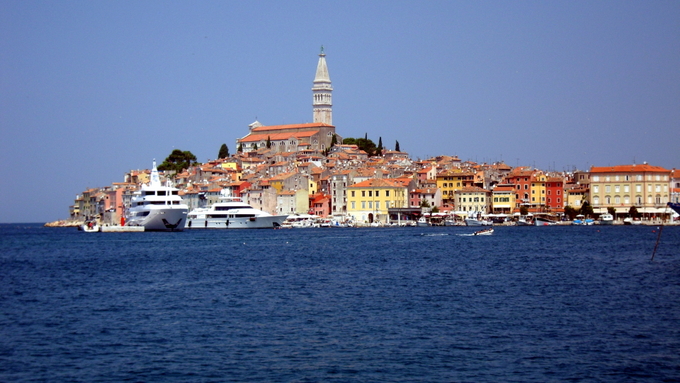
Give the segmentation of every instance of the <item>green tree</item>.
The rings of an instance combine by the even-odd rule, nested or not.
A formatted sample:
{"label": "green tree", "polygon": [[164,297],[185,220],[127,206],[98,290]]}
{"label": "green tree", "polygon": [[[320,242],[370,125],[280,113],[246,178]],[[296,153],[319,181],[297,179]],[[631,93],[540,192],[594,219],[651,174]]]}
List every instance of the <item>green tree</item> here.
{"label": "green tree", "polygon": [[591,205],[590,205],[588,201],[584,201],[581,207],[579,213],[587,217],[592,216],[593,216],[593,209]]}
{"label": "green tree", "polygon": [[569,219],[570,220],[574,220],[577,214],[578,216],[578,211],[573,207],[571,205],[567,205],[564,209],[565,216],[566,215]]}
{"label": "green tree", "polygon": [[395,146],[395,150],[396,152],[400,152],[400,147],[399,142],[397,139]]}
{"label": "green tree", "polygon": [[228,148],[226,144],[222,144],[219,150],[218,157],[217,157],[218,159],[225,158],[229,157],[229,152]]}
{"label": "green tree", "polygon": [[334,134],[333,134],[330,145],[330,149],[331,148],[337,144],[337,136]]}
{"label": "green tree", "polygon": [[420,206],[421,207],[430,207],[430,204],[424,197],[421,201]]}
{"label": "green tree", "polygon": [[636,207],[635,206],[631,206],[629,210],[628,215],[633,218],[639,218],[640,215]]}
{"label": "green tree", "polygon": [[377,147],[375,151],[375,155],[379,156],[382,155],[383,147],[382,143],[382,139],[383,138],[379,137],[379,142]]}
{"label": "green tree", "polygon": [[254,142],[251,146],[252,150],[256,151],[257,149],[257,144],[255,143]]}
{"label": "green tree", "polygon": [[522,216],[526,216],[527,215],[529,211],[527,207],[523,205],[521,206],[520,207],[520,213]]}
{"label": "green tree", "polygon": [[609,206],[611,207],[607,207],[607,212],[613,216],[616,214],[616,208]]}
{"label": "green tree", "polygon": [[239,146],[237,148],[237,152],[243,152],[243,147],[242,143],[239,143]]}
{"label": "green tree", "polygon": [[158,170],[167,171],[175,171],[177,174],[188,168],[198,163],[196,156],[189,151],[183,151],[179,149],[174,149],[171,153],[158,168]]}
{"label": "green tree", "polygon": [[343,140],[343,144],[348,145],[356,145],[359,149],[364,151],[370,156],[375,155],[376,151],[376,147],[375,143],[371,140],[366,138],[346,138]]}
{"label": "green tree", "polygon": [[267,138],[266,144],[266,148],[269,149],[271,148],[271,140],[269,135]]}

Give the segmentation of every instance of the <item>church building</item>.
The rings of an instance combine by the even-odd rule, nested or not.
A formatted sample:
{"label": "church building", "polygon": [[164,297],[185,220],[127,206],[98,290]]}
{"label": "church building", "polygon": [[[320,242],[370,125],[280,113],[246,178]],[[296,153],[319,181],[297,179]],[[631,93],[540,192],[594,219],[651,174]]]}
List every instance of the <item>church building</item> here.
{"label": "church building", "polygon": [[316,150],[323,151],[330,147],[334,136],[336,136],[336,142],[341,144],[342,138],[336,135],[335,128],[332,124],[332,86],[322,46],[318,62],[312,89],[313,97],[313,122],[309,123],[266,126],[257,121],[249,125],[249,134],[236,140],[236,148],[241,147],[243,152],[249,152],[266,147],[268,139],[270,142],[273,152],[294,152],[304,150]]}

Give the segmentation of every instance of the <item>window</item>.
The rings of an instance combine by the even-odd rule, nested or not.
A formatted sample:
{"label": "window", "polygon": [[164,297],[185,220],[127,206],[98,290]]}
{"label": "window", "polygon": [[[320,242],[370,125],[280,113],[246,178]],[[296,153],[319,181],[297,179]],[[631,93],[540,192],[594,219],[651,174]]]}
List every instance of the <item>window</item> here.
{"label": "window", "polygon": [[594,175],[593,178],[593,182],[599,182],[599,177],[600,179],[599,175]]}
{"label": "window", "polygon": [[356,201],[351,201],[351,208],[352,210],[356,209],[355,202]]}
{"label": "window", "polygon": [[362,193],[362,197],[365,197],[366,196],[366,192],[362,190],[361,193]]}
{"label": "window", "polygon": [[368,208],[371,209],[373,208],[373,204],[372,201],[368,201]]}
{"label": "window", "polygon": [[611,191],[611,186],[609,185],[605,185],[605,191],[606,193],[610,193]]}
{"label": "window", "polygon": [[376,201],[375,206],[376,206],[376,210],[380,210],[380,201]]}
{"label": "window", "polygon": [[364,209],[366,208],[366,203],[365,201],[361,201],[361,208]]}
{"label": "window", "polygon": [[355,197],[355,191],[351,191],[351,197]]}
{"label": "window", "polygon": [[620,187],[619,185],[615,185],[615,192],[618,193],[620,192]]}
{"label": "window", "polygon": [[376,190],[375,195],[377,197],[379,197],[379,190]]}
{"label": "window", "polygon": [[386,190],[386,196],[389,197],[390,195],[390,191],[388,190]]}
{"label": "window", "polygon": [[372,193],[373,195],[372,191],[369,190],[368,192],[368,196],[371,197],[372,197]]}
{"label": "window", "polygon": [[593,192],[595,193],[599,193],[599,185],[594,185],[593,188]]}
{"label": "window", "polygon": [[630,185],[624,185],[624,192],[628,193],[629,191],[630,193]]}

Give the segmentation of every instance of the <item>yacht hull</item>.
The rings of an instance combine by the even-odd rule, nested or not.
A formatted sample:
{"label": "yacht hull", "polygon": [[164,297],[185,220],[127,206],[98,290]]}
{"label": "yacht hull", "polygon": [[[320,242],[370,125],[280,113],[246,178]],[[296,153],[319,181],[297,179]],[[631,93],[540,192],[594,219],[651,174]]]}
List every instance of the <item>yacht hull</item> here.
{"label": "yacht hull", "polygon": [[186,229],[268,229],[281,227],[287,216],[265,216],[261,217],[248,217],[224,218],[193,218],[189,220],[186,226]]}
{"label": "yacht hull", "polygon": [[148,215],[142,216],[133,216],[129,217],[126,226],[143,226],[146,231],[182,231],[185,227],[188,208],[177,207],[177,208],[165,208],[151,209],[145,210],[144,212],[149,211]]}

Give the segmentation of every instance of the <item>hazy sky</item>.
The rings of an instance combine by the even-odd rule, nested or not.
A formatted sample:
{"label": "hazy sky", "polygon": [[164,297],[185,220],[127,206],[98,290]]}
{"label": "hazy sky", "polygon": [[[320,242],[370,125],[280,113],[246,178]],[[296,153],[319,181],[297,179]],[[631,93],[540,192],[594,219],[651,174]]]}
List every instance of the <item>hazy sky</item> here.
{"label": "hazy sky", "polygon": [[444,154],[479,162],[504,161],[512,166],[528,165],[551,171],[646,162],[668,168],[680,167],[680,1],[136,1],[4,1],[0,2],[0,177],[1,222],[42,222],[65,218],[76,195],[88,188],[122,182],[125,171],[149,168],[154,157],[160,162],[175,148],[192,151],[202,163],[215,158],[223,142],[235,153],[235,139],[244,136],[255,118],[265,125],[312,122],[312,85],[320,48],[323,44],[333,87],[333,121],[342,137],[367,137],[393,150],[395,141],[415,159]]}

